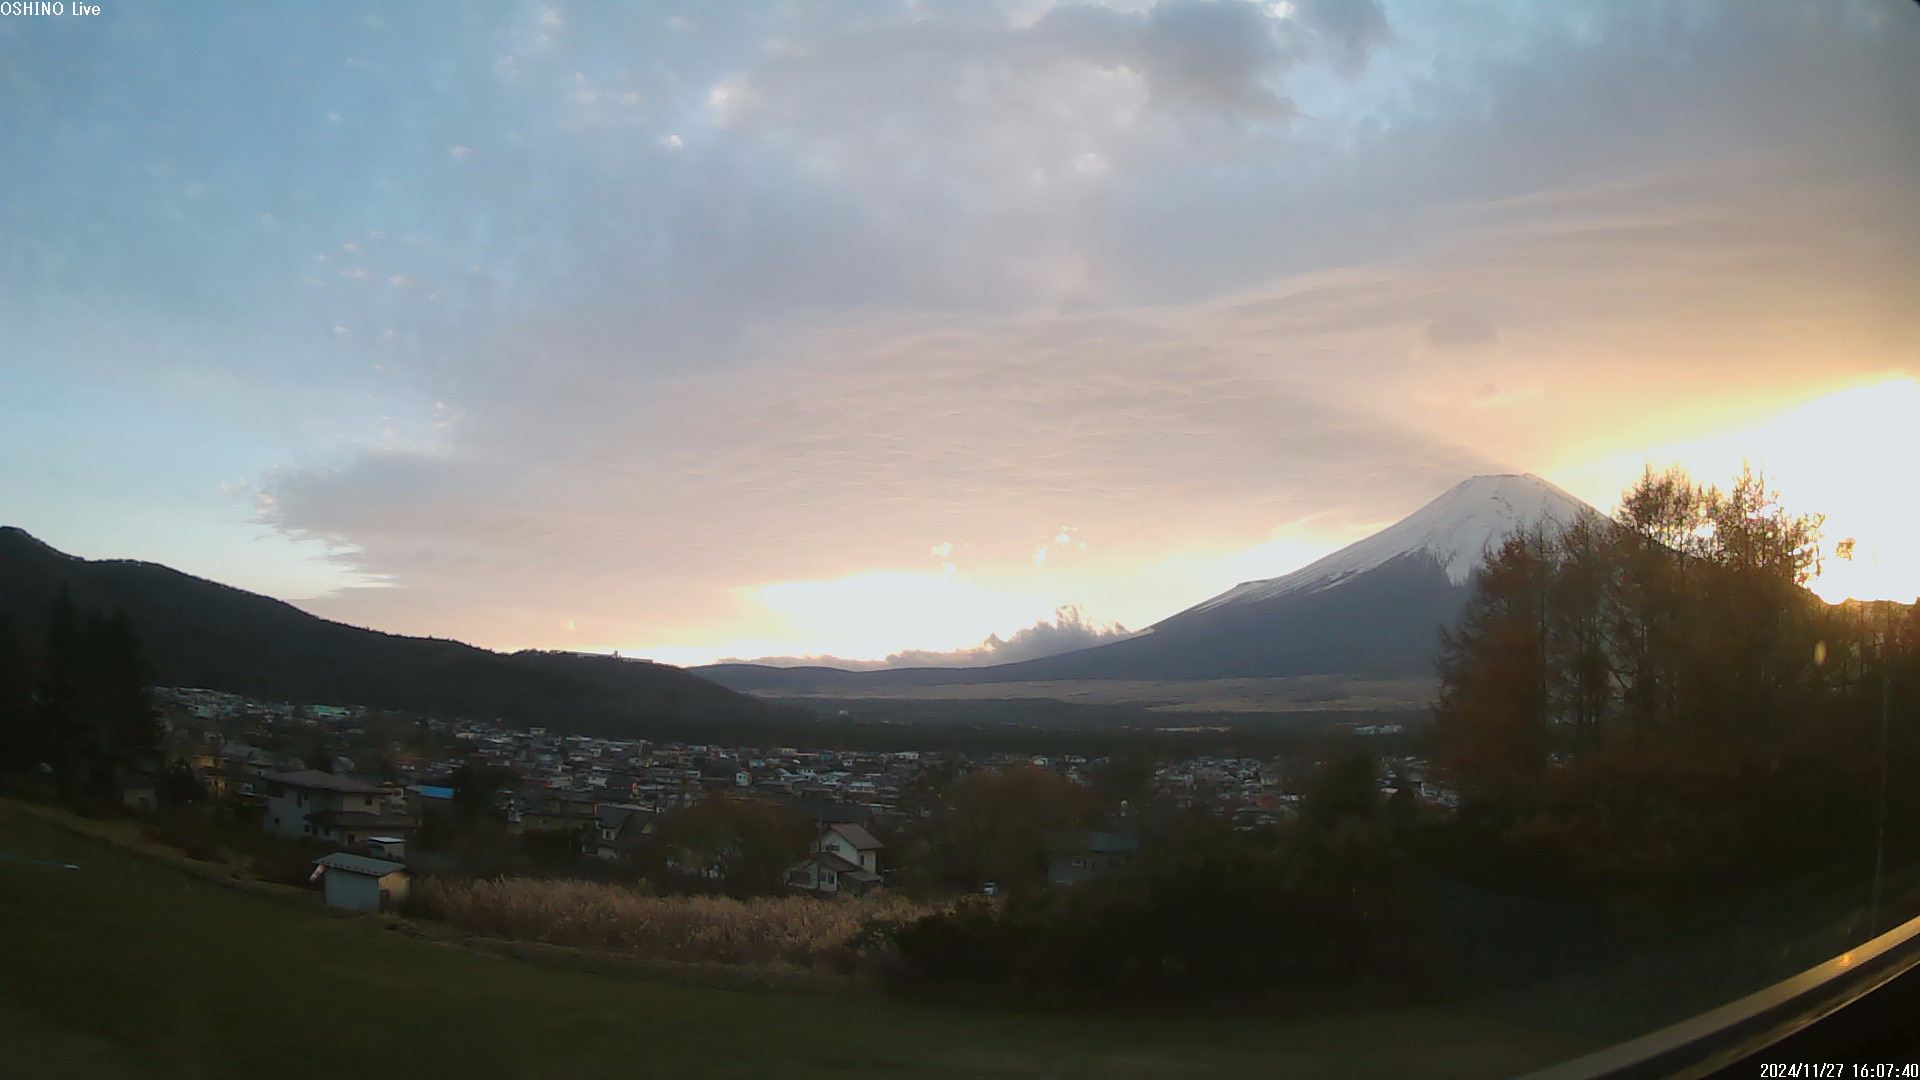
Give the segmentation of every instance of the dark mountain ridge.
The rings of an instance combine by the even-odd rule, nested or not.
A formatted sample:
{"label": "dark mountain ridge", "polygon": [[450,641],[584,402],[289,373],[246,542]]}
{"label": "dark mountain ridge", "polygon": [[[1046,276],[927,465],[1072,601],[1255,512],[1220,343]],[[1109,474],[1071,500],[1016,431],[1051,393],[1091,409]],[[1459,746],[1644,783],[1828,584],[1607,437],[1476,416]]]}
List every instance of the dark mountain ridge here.
{"label": "dark mountain ridge", "polygon": [[676,667],[640,660],[535,651],[501,654],[450,640],[394,635],[319,618],[284,602],[193,576],[157,564],[128,560],[88,560],[62,553],[15,527],[0,527],[0,606],[18,631],[36,635],[55,596],[64,585],[82,608],[123,609],[139,634],[156,683],[222,690],[260,698],[314,704],[344,704],[548,726],[560,731],[630,736],[647,735],[668,724],[681,733],[705,723],[763,722],[804,715],[734,692]]}

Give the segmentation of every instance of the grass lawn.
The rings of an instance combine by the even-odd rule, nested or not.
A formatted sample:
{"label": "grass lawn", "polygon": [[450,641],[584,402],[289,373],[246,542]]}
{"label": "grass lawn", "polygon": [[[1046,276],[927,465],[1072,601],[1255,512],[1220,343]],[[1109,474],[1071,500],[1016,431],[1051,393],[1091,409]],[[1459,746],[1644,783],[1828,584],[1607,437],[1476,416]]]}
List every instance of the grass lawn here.
{"label": "grass lawn", "polygon": [[1468,1008],[1419,1008],[1369,1014],[1141,1020],[1048,1016],[941,1007],[872,996],[733,991],[558,969],[493,957],[392,932],[381,919],[329,915],[317,903],[244,894],[63,830],[0,799],[0,1075],[12,1078],[96,1076],[339,1077],[387,1073],[514,1077],[785,1076],[1502,1076],[1590,1049],[1583,1041]]}

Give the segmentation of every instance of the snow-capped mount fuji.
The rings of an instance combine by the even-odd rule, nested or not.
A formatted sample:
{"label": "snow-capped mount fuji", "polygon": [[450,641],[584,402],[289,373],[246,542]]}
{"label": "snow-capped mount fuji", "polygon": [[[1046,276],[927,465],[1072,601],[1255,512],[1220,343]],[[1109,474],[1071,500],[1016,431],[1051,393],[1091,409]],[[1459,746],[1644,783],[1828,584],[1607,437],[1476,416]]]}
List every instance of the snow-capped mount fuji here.
{"label": "snow-capped mount fuji", "polygon": [[1262,602],[1297,592],[1311,592],[1330,588],[1403,557],[1425,557],[1440,567],[1452,585],[1466,586],[1487,552],[1515,533],[1538,523],[1561,529],[1592,508],[1551,483],[1531,474],[1496,474],[1469,477],[1401,521],[1289,574],[1274,578],[1246,582],[1172,617],[1176,619],[1231,605]]}
{"label": "snow-capped mount fuji", "polygon": [[1185,679],[1327,675],[1427,676],[1433,674],[1442,629],[1458,619],[1485,553],[1518,531],[1539,524],[1555,529],[1595,510],[1545,480],[1529,474],[1475,476],[1460,483],[1399,522],[1293,572],[1275,578],[1247,582],[1154,624],[1147,633],[1113,644],[1001,668],[1002,677],[1028,679],[1116,678]]}
{"label": "snow-capped mount fuji", "polygon": [[763,692],[830,685],[874,688],[1096,679],[1158,681],[1331,675],[1428,677],[1434,673],[1442,628],[1454,624],[1470,594],[1472,577],[1487,552],[1518,531],[1538,523],[1557,528],[1595,510],[1545,480],[1526,474],[1476,476],[1460,483],[1397,523],[1284,576],[1245,583],[1156,623],[1145,632],[1115,643],[1017,663],[962,669],[897,669],[856,673],[817,669],[775,669],[738,665],[700,669],[700,673],[726,686]]}

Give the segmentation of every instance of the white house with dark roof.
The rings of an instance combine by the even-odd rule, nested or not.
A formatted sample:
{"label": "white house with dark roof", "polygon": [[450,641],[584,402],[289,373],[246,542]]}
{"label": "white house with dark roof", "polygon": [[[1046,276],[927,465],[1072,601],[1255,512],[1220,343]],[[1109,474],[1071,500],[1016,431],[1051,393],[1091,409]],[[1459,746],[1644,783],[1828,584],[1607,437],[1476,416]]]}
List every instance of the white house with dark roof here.
{"label": "white house with dark roof", "polygon": [[821,895],[864,894],[882,885],[880,855],[885,845],[861,825],[850,823],[833,823],[823,826],[812,845],[807,858],[788,871],[787,881],[791,886]]}
{"label": "white house with dark roof", "polygon": [[885,846],[862,825],[848,822],[836,822],[824,826],[811,848],[814,852],[834,855],[872,874],[880,874],[880,854]]}
{"label": "white house with dark roof", "polygon": [[263,823],[268,832],[287,837],[318,840],[353,847],[364,846],[373,836],[403,835],[415,829],[411,819],[385,811],[385,792],[381,787],[348,777],[311,770],[266,774],[260,778],[267,803]]}

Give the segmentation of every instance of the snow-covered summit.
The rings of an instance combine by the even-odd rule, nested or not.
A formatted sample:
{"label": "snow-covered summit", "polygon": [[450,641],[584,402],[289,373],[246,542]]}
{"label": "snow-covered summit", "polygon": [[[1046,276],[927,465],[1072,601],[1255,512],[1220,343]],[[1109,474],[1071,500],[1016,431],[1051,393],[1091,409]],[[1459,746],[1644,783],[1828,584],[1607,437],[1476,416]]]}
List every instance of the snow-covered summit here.
{"label": "snow-covered summit", "polygon": [[1264,600],[1296,592],[1318,592],[1406,555],[1422,554],[1440,566],[1454,585],[1464,584],[1481,562],[1485,552],[1519,530],[1545,520],[1564,526],[1593,508],[1533,474],[1478,475],[1460,483],[1399,522],[1285,576],[1246,582],[1182,613],[1191,614],[1228,605]]}

